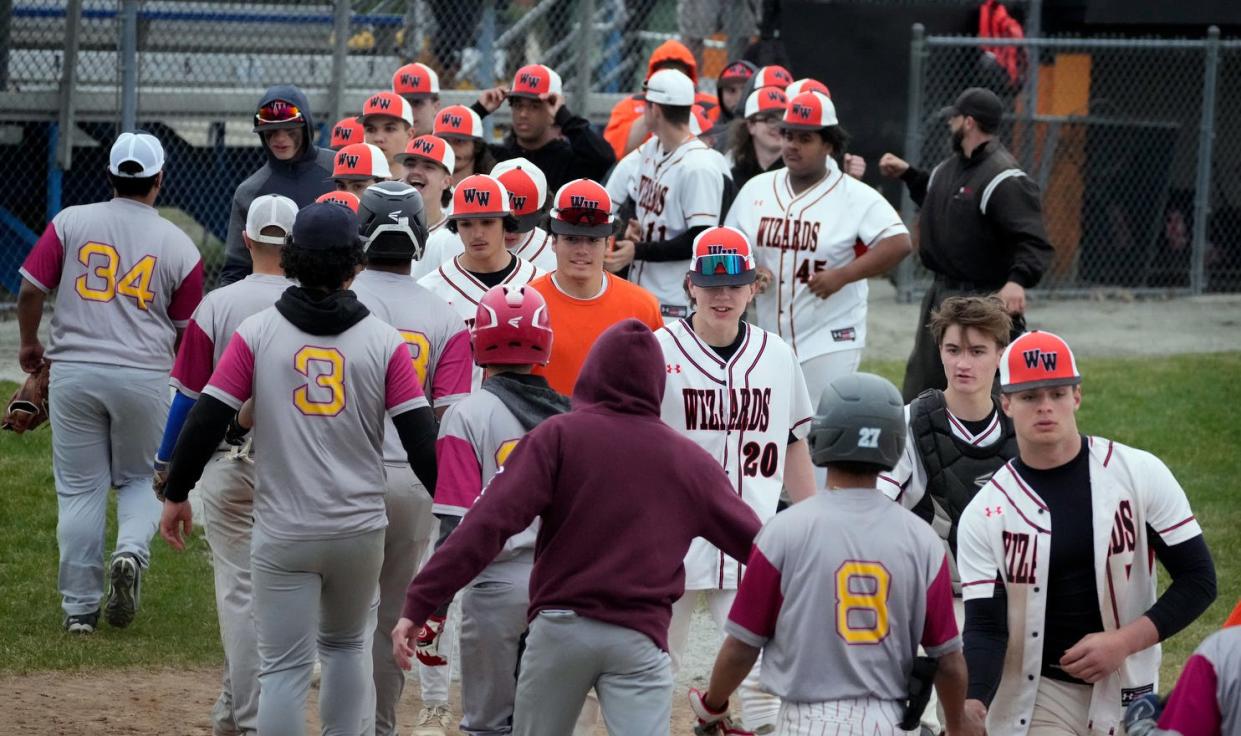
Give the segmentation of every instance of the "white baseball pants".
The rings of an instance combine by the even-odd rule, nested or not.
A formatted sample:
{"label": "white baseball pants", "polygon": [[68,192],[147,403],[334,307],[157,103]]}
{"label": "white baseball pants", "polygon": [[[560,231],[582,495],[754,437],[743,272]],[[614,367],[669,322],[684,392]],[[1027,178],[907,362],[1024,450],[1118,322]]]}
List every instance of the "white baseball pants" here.
{"label": "white baseball pants", "polygon": [[834,736],[838,734],[864,734],[868,736],[904,736],[918,732],[902,730],[899,725],[903,712],[903,704],[893,701],[866,697],[814,703],[798,703],[786,701],[781,705],[775,736]]}

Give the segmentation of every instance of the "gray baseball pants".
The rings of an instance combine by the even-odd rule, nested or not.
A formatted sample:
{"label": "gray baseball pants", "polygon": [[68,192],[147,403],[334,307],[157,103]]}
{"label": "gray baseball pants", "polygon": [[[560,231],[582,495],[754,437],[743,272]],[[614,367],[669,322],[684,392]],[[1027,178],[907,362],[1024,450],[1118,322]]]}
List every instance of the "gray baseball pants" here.
{"label": "gray baseball pants", "polygon": [[461,678],[462,732],[478,736],[508,734],[512,733],[514,702],[516,694],[520,639],[526,631],[529,600],[529,579],[533,563],[533,550],[526,550],[517,558],[493,563],[472,581],[461,597],[460,660]]}
{"label": "gray baseball pants", "polygon": [[384,529],[324,540],[285,540],[272,537],[256,524],[252,542],[253,611],[256,620],[261,664],[258,730],[262,736],[303,736],[305,708],[316,651],[322,666],[319,705],[323,736],[357,736],[369,705],[373,700],[369,637],[374,621],[370,614],[377,592],[384,545]]}
{"label": "gray baseball pants", "polygon": [[595,688],[610,736],[669,736],[673,687],[670,657],[647,636],[634,630],[582,617],[569,610],[542,610],[531,623],[518,681],[513,733],[519,736],[570,736],[589,689]]}
{"label": "gray baseball pants", "polygon": [[117,488],[117,539],[113,555],[131,554],[144,569],[149,563],[149,544],[158,527],[162,506],[152,491],[153,457],[160,441],[170,402],[166,372],[108,365],[57,361],[50,367],[49,418],[52,431],[53,476],[58,499],[59,588],[65,615],[87,614],[99,610],[104,590],[104,540],[109,489]]}
{"label": "gray baseball pants", "polygon": [[257,731],[260,663],[255,622],[253,615],[253,588],[251,576],[251,540],[253,529],[254,465],[248,457],[227,450],[218,452],[208,464],[195,490],[202,501],[205,533],[212,555],[216,603],[225,664],[221,693],[211,713],[215,736],[249,736]]}
{"label": "gray baseball pants", "polygon": [[[376,622],[372,630],[371,647],[375,688],[374,732],[378,736],[393,736],[397,733],[396,710],[404,688],[406,677],[394,660],[391,633],[401,615],[408,586],[420,564],[437,521],[431,513],[432,498],[408,465],[385,465],[386,484],[385,503],[388,525],[385,531],[383,557],[379,580],[379,596],[372,614]],[[362,732],[372,734],[371,724],[368,718]]]}

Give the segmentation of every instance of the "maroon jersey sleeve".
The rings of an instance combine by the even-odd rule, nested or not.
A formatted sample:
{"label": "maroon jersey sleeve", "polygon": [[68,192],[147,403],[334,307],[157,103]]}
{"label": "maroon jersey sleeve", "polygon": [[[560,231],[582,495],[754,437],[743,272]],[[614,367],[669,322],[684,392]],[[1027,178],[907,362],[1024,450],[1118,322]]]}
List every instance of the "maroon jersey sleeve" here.
{"label": "maroon jersey sleeve", "polygon": [[1206,657],[1196,654],[1189,658],[1158,721],[1158,728],[1176,732],[1183,736],[1219,736],[1221,727],[1222,716],[1217,696],[1217,674],[1211,662]]}
{"label": "maroon jersey sleeve", "polygon": [[49,223],[22,265],[21,272],[25,278],[45,293],[54,290],[59,282],[64,263],[65,250],[53,223]]}
{"label": "maroon jersey sleeve", "polygon": [[728,618],[728,632],[748,645],[760,648],[774,635],[777,621],[783,602],[781,572],[763,553],[759,546],[755,544]]}

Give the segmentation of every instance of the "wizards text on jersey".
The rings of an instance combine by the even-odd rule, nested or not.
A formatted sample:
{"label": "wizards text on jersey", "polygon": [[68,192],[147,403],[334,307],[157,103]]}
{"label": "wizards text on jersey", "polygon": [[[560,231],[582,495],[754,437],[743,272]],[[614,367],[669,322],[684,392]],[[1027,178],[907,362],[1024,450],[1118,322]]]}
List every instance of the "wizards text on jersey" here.
{"label": "wizards text on jersey", "polygon": [[[767,431],[770,419],[771,388],[706,389],[682,388],[686,425],[687,430],[724,430]],[[726,393],[728,401],[727,410],[725,404]]]}
{"label": "wizards text on jersey", "polygon": [[762,217],[759,223],[756,240],[756,246],[795,251],[812,251],[817,248],[821,221],[804,220],[779,217]]}
{"label": "wizards text on jersey", "polygon": [[647,176],[642,176],[640,180],[639,205],[642,209],[660,216],[664,210],[668,186],[659,184]]}

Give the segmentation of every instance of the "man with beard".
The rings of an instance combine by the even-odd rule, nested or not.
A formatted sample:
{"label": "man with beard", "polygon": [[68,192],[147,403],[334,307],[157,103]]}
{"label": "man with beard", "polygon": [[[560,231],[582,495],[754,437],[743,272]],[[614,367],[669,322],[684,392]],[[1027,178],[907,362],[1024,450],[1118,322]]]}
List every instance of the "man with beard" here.
{"label": "man with beard", "polygon": [[1044,229],[1039,188],[995,136],[1003,115],[1003,106],[997,95],[983,88],[969,88],[960,94],[954,104],[943,112],[951,129],[954,154],[927,173],[888,153],[879,162],[881,174],[905,180],[913,200],[921,206],[919,254],[924,265],[935,275],[922,304],[913,351],[909,358],[903,388],[906,403],[928,388],[945,389],[946,383],[938,349],[928,327],[930,315],[946,297],[997,294],[1014,320],[1014,334],[1023,332],[1027,289],[1037,285],[1050,262],[1052,250]]}

